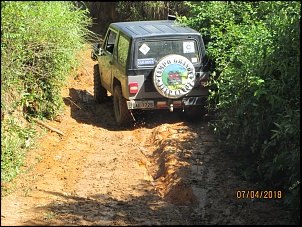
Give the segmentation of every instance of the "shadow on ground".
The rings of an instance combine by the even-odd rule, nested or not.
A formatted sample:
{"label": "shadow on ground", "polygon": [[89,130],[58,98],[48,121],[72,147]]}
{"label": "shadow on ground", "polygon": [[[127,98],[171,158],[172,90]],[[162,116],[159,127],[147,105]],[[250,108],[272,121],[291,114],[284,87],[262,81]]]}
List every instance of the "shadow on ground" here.
{"label": "shadow on ground", "polygon": [[87,198],[69,195],[68,196],[61,193],[49,191],[44,191],[51,196],[61,197],[60,201],[65,200],[65,202],[61,202],[59,203],[53,202],[47,206],[35,208],[35,212],[45,212],[44,220],[31,220],[24,224],[29,226],[46,225],[89,225],[87,226],[96,225],[100,226],[117,225],[160,225],[181,224],[185,224],[185,219],[183,223],[178,223],[173,220],[168,220],[168,217],[173,217],[170,212],[175,212],[175,218],[178,214],[171,205],[167,206],[160,197],[151,194],[146,190],[144,190],[144,183],[137,189],[144,193],[140,196],[127,195],[129,196],[123,200],[118,200],[113,198],[109,195],[97,194],[92,195]]}
{"label": "shadow on ground", "polygon": [[181,122],[189,126],[191,124],[197,124],[211,119],[207,116],[201,115],[199,119],[194,119],[194,121],[188,121],[185,117],[184,112],[180,109],[176,109],[172,112],[169,112],[169,110],[146,110],[148,111],[136,110],[132,111],[135,120],[133,124],[127,127],[118,127],[116,124],[114,115],[113,108],[112,96],[109,96],[107,102],[100,104],[96,103],[94,99],[93,95],[85,90],[70,88],[69,91],[69,97],[63,97],[64,104],[71,107],[71,117],[80,123],[90,124],[113,131],[126,130],[131,130],[142,127],[147,128],[154,128],[160,125],[165,123],[170,124]]}

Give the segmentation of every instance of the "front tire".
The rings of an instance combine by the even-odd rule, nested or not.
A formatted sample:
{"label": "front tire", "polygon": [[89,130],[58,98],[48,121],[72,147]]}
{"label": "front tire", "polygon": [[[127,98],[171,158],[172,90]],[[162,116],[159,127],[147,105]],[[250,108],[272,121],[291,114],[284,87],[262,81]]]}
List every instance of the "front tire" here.
{"label": "front tire", "polygon": [[94,66],[94,70],[93,74],[94,78],[94,97],[96,102],[98,103],[102,103],[106,102],[108,98],[107,91],[102,85],[101,83],[100,76],[99,68],[98,64],[95,64]]}
{"label": "front tire", "polygon": [[114,112],[117,124],[119,125],[117,126],[125,126],[132,122],[132,120],[133,120],[130,112],[127,107],[126,99],[122,96],[122,91],[120,86],[118,85],[117,84],[114,88],[114,95],[113,93],[114,99]]}

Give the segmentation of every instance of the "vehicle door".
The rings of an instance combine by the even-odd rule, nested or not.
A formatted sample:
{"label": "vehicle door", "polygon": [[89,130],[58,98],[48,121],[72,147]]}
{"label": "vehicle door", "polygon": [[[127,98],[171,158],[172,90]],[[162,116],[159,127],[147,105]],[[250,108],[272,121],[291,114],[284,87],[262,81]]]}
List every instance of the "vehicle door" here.
{"label": "vehicle door", "polygon": [[108,90],[111,91],[112,89],[111,80],[112,82],[112,72],[113,58],[113,54],[116,43],[117,32],[112,29],[109,28],[104,43],[102,52],[102,56],[100,56],[99,62],[100,68],[102,85]]}

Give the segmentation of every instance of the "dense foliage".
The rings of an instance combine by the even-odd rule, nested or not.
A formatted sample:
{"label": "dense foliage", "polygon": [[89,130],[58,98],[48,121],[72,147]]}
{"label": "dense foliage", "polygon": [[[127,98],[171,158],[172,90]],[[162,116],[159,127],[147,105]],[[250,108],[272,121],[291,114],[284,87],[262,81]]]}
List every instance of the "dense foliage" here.
{"label": "dense foliage", "polygon": [[[165,19],[167,14],[179,14],[178,20],[199,31],[204,36],[211,74],[211,83],[215,89],[211,90],[210,107],[215,109],[217,120],[212,125],[216,133],[221,135],[222,150],[237,156],[242,165],[242,176],[247,180],[255,182],[255,189],[267,189],[282,190],[285,202],[292,210],[292,215],[298,223],[300,219],[300,33],[301,3],[297,1],[204,1],[183,2],[161,1],[133,2],[127,1],[118,3],[115,14],[111,10],[107,14],[114,14],[114,18],[110,17],[114,22],[118,19],[133,20]],[[75,54],[86,42],[85,38],[92,35],[87,28],[91,23],[87,11],[75,6],[73,2],[33,2],[3,1],[1,5],[1,182],[10,181],[18,172],[24,155],[23,150],[31,147],[34,130],[25,126],[19,113],[39,118],[53,119],[63,106],[60,91],[67,78],[78,62]],[[93,8],[93,2],[86,2],[87,6]],[[97,15],[97,17],[104,17],[109,15]]]}
{"label": "dense foliage", "polygon": [[161,19],[163,20],[167,19],[167,15],[172,14],[176,14],[181,15],[186,12],[187,12],[188,8],[189,7],[184,4],[184,2],[178,1],[121,1],[118,3],[117,12],[118,12],[128,21],[136,20],[140,21],[147,20]]}
{"label": "dense foliage", "polygon": [[285,199],[285,203],[291,207],[293,215],[296,221],[300,221],[300,32],[301,2],[295,1],[271,1],[245,2],[223,1],[211,1],[207,2],[186,2],[191,7],[190,16],[180,18],[182,22],[186,23],[200,32],[204,35],[212,78],[211,83],[215,85],[211,92],[210,103],[214,104],[217,120],[212,126],[219,135],[224,135],[225,139],[221,140],[223,150],[236,154],[242,165],[242,176],[251,181],[257,182],[257,187],[264,189],[270,188],[282,190]]}
{"label": "dense foliage", "polygon": [[128,21],[132,21],[139,20],[137,21],[148,20],[166,20],[169,14],[185,15],[188,11],[188,7],[181,1],[128,1],[104,2],[88,1],[90,2],[85,2],[85,6],[89,9],[91,17],[93,18],[93,22],[92,31],[99,34],[103,37],[105,37],[107,29],[110,23],[115,22]]}
{"label": "dense foliage", "polygon": [[28,125],[24,118],[30,119],[30,117],[52,119],[61,111],[63,102],[61,94],[61,90],[69,75],[79,62],[76,56],[77,51],[83,48],[86,43],[86,39],[92,35],[88,28],[91,22],[89,16],[89,12],[75,7],[74,2],[26,1],[2,1],[1,4],[1,183],[6,182],[11,180],[19,171],[24,155],[24,151],[33,145],[34,130]]}

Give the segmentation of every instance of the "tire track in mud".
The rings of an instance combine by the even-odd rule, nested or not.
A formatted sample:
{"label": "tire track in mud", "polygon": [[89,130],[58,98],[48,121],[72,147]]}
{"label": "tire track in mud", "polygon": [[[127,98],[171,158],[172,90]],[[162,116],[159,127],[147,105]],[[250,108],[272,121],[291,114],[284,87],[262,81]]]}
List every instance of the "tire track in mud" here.
{"label": "tire track in mud", "polygon": [[[153,187],[153,180],[147,172],[146,164],[147,160],[140,150],[142,135],[146,136],[147,130],[135,137],[132,130],[120,130],[114,127],[114,119],[112,115],[112,104],[97,105],[88,97],[83,99],[83,92],[77,88],[72,88],[63,96],[69,98],[66,102],[66,111],[59,122],[47,122],[64,133],[64,137],[48,132],[41,142],[41,148],[35,151],[43,158],[34,169],[31,175],[27,176],[27,186],[31,188],[30,193],[24,197],[17,191],[3,200],[1,204],[5,211],[2,217],[2,225],[82,225],[145,225],[182,224],[184,220],[175,206],[163,199]],[[6,206],[10,200],[19,200],[13,207]],[[21,213],[21,216],[11,216],[16,213]],[[19,178],[20,184],[25,183]]]}
{"label": "tire track in mud", "polygon": [[115,127],[112,102],[97,105],[93,100],[93,82],[92,71],[94,62],[90,59],[90,50],[83,54],[83,68],[79,70],[77,78],[72,79],[62,94],[65,102],[65,111],[58,121],[47,122],[64,133],[63,137],[49,131],[41,141],[41,148],[32,151],[28,156],[28,161],[35,159],[35,154],[43,158],[32,170],[22,175],[16,180],[17,190],[1,200],[1,225],[7,226],[28,225],[60,225],[64,226],[77,225],[191,225],[214,224],[289,224],[284,211],[277,201],[256,201],[235,199],[236,190],[253,189],[254,185],[249,184],[239,178],[235,163],[217,149],[215,137],[207,126],[210,117],[206,117],[194,122],[185,121],[181,113],[164,111],[136,113],[137,121],[133,128],[123,129]]}
{"label": "tire track in mud", "polygon": [[[148,225],[171,224],[180,224],[179,214],[172,205],[163,200],[153,188],[151,179],[144,164],[146,159],[138,148],[138,143],[131,131],[112,131],[83,123],[79,123],[68,117],[72,115],[67,111],[60,124],[53,123],[57,128],[64,132],[64,138],[49,132],[41,144],[41,150],[37,151],[44,158],[36,167],[34,171],[40,175],[30,183],[33,187],[29,196],[21,198],[22,203],[17,204],[21,207],[15,207],[15,211],[22,209],[26,215],[15,222],[19,225],[121,225],[144,224]],[[82,111],[87,111],[84,103],[74,97],[73,100]],[[87,120],[86,114],[78,112],[78,120],[83,121]],[[11,216],[5,212],[3,223],[9,223]],[[97,111],[105,109],[100,107]]]}

